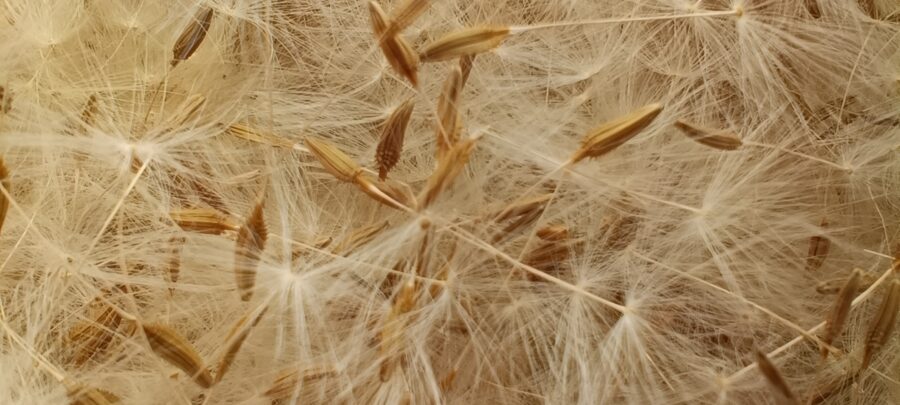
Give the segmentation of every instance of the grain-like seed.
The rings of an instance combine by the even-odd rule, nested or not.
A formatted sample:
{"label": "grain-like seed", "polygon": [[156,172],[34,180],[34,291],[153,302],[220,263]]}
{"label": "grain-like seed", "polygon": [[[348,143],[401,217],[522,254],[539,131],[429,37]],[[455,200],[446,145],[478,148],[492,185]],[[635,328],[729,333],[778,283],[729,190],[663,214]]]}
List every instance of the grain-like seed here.
{"label": "grain-like seed", "polygon": [[719,150],[730,151],[738,149],[742,146],[742,141],[732,133],[724,131],[717,131],[699,127],[688,123],[682,120],[677,120],[674,125],[678,129],[693,140],[699,143]]}
{"label": "grain-like seed", "polygon": [[195,119],[206,103],[206,98],[203,96],[198,94],[194,94],[181,103],[173,116],[169,118],[168,128],[177,128],[182,126]]}
{"label": "grain-like seed", "polygon": [[431,62],[457,58],[462,56],[473,55],[490,51],[499,46],[508,36],[510,32],[509,27],[495,26],[483,26],[467,28],[449,34],[428,45],[418,56],[424,62]]}
{"label": "grain-like seed", "polygon": [[249,301],[253,294],[258,264],[267,239],[268,233],[264,215],[264,203],[261,198],[255,205],[250,215],[238,232],[235,247],[235,272],[236,282],[242,301]]}
{"label": "grain-like seed", "polygon": [[[862,269],[855,269],[840,291],[834,306],[826,322],[825,334],[822,340],[824,344],[831,345],[835,338],[841,333],[850,311],[851,305],[859,286],[862,276]],[[827,347],[823,346],[821,352],[823,359],[827,358],[829,351]]]}
{"label": "grain-like seed", "polygon": [[536,230],[536,236],[543,240],[548,241],[563,241],[569,239],[569,228],[564,225],[549,225]]}
{"label": "grain-like seed", "polygon": [[66,388],[67,395],[70,400],[69,405],[110,405],[120,403],[120,398],[114,394],[104,390],[85,386],[67,379],[62,382]]}
{"label": "grain-like seed", "polygon": [[593,129],[587,133],[581,146],[570,159],[570,163],[576,163],[586,158],[597,158],[617,148],[645,129],[661,112],[663,108],[661,104],[656,103],[647,105],[615,119],[607,122]]}
{"label": "grain-like seed", "polygon": [[442,378],[439,385],[441,389],[441,391],[445,393],[451,390],[456,379],[458,372],[458,368],[454,367]]}
{"label": "grain-like seed", "polygon": [[382,133],[380,141],[376,149],[375,159],[378,165],[379,173],[379,179],[383,181],[386,179],[388,173],[398,162],[402,152],[405,134],[408,125],[415,105],[413,99],[409,98],[397,107],[385,123]]}
{"label": "grain-like seed", "polygon": [[768,358],[765,353],[757,350],[756,355],[757,364],[760,371],[766,379],[775,395],[778,399],[777,402],[785,404],[798,405],[800,404],[776,367]]}
{"label": "grain-like seed", "polygon": [[306,145],[327,171],[338,180],[352,183],[357,181],[363,171],[361,166],[335,146],[325,141],[317,140],[310,138],[306,138]]}
{"label": "grain-like seed", "polygon": [[438,166],[429,178],[425,187],[420,194],[418,198],[418,209],[421,210],[426,208],[432,204],[443,191],[449,187],[468,162],[471,153],[475,147],[478,138],[470,138],[459,142],[453,146],[439,162]]}
{"label": "grain-like seed", "polygon": [[458,109],[462,87],[461,69],[455,67],[450,73],[444,83],[443,88],[437,103],[437,114],[436,135],[437,153],[438,159],[442,158],[450,148],[458,142],[460,129],[459,122],[460,118]]}
{"label": "grain-like seed", "polygon": [[418,286],[415,280],[411,280],[404,283],[400,288],[400,290],[394,298],[394,302],[388,314],[380,335],[380,346],[381,354],[383,358],[380,371],[380,375],[381,381],[387,381],[390,377],[393,367],[395,361],[393,352],[401,347],[403,334],[406,326],[406,322],[402,316],[411,311],[415,306]]}
{"label": "grain-like seed", "polygon": [[0,156],[0,185],[3,189],[0,193],[0,233],[2,231],[8,211],[9,205],[9,200],[6,195],[11,193],[11,183],[8,169],[2,156]]}
{"label": "grain-like seed", "polygon": [[[811,272],[818,270],[822,266],[828,255],[830,248],[830,239],[824,235],[815,235],[810,238],[806,264],[806,270]],[[829,224],[826,219],[823,219],[820,225],[823,228]]]}
{"label": "grain-like seed", "polygon": [[331,365],[315,365],[304,369],[292,368],[284,369],[278,373],[272,384],[263,394],[266,397],[273,401],[282,401],[287,400],[298,394],[301,384],[307,383],[327,377],[332,377],[338,374],[335,366]]}
{"label": "grain-like seed", "polygon": [[247,314],[237,321],[225,339],[224,342],[227,346],[218,364],[215,380],[216,383],[220,382],[224,377],[253,328],[258,325],[268,308],[266,307],[254,314]]}
{"label": "grain-like seed", "polygon": [[429,5],[429,0],[403,0],[403,2],[394,9],[390,16],[388,31],[388,34],[398,33],[406,28],[416,20],[420,15],[426,11]]}
{"label": "grain-like seed", "polygon": [[174,67],[181,62],[191,57],[197,50],[204,40],[210,27],[214,14],[214,10],[210,7],[204,5],[195,15],[184,29],[173,47],[173,59],[170,66]]}
{"label": "grain-like seed", "polygon": [[333,253],[346,256],[358,248],[372,241],[378,233],[387,228],[389,224],[386,220],[379,223],[363,227],[350,232],[348,236],[335,246],[332,250]]}
{"label": "grain-like seed", "polygon": [[232,135],[252,142],[265,144],[281,148],[292,149],[295,143],[290,140],[273,134],[264,132],[246,124],[238,123],[230,125],[227,129],[227,132]]}
{"label": "grain-like seed", "polygon": [[[363,175],[358,183],[361,190],[375,200],[385,205],[393,208],[402,209],[406,208],[415,210],[417,206],[416,196],[414,195],[410,186],[404,182],[393,180],[388,180],[380,182],[369,181]],[[381,194],[388,196],[392,200],[401,205],[399,207],[393,202],[383,197]],[[375,193],[376,190],[382,194]]]}
{"label": "grain-like seed", "polygon": [[887,289],[887,293],[882,301],[877,314],[873,319],[867,336],[861,369],[866,369],[870,363],[874,355],[886,344],[890,337],[897,322],[898,311],[900,311],[900,280],[894,280]]}
{"label": "grain-like seed", "polygon": [[114,341],[117,331],[122,322],[122,318],[115,310],[98,299],[90,308],[90,314],[85,322],[80,322],[70,329],[66,336],[67,345],[73,349],[71,361],[75,366],[82,366],[89,360],[105,353],[111,346]]}
{"label": "grain-like seed", "polygon": [[[837,294],[843,287],[846,282],[846,278],[844,277],[837,278],[826,280],[821,282],[816,285],[816,289],[817,293],[825,295],[832,294]],[[857,288],[864,290],[877,280],[878,275],[872,273],[867,271],[863,271]]]}
{"label": "grain-like seed", "polygon": [[169,363],[183,371],[188,375],[199,385],[204,388],[210,388],[213,384],[213,380],[202,359],[191,344],[183,337],[170,327],[159,324],[143,324],[142,328],[148,340],[151,350],[157,355]]}
{"label": "grain-like seed", "polygon": [[231,217],[213,208],[189,208],[185,209],[174,209],[169,212],[170,217],[182,230],[204,234],[218,235],[228,231],[236,231],[241,227]]}
{"label": "grain-like seed", "polygon": [[418,85],[417,76],[419,58],[411,46],[399,33],[389,32],[389,22],[387,17],[379,5],[375,1],[370,1],[369,7],[371,22],[375,36],[383,53],[391,66],[394,70],[409,81],[414,87]]}
{"label": "grain-like seed", "polygon": [[95,124],[96,118],[98,114],[98,99],[95,93],[89,96],[89,97],[85,105],[82,110],[81,117],[81,126],[86,129],[91,127]]}
{"label": "grain-like seed", "polygon": [[464,87],[467,82],[474,64],[475,58],[476,60],[476,55],[465,55],[459,58],[459,65],[461,73],[461,87]]}
{"label": "grain-like seed", "polygon": [[[169,251],[168,253],[169,257],[165,265],[166,267],[166,273],[168,277],[168,281],[171,283],[177,283],[180,277],[181,261],[183,246],[186,241],[187,240],[183,237],[176,236],[169,239]],[[170,287],[170,293],[174,293],[174,287]]]}

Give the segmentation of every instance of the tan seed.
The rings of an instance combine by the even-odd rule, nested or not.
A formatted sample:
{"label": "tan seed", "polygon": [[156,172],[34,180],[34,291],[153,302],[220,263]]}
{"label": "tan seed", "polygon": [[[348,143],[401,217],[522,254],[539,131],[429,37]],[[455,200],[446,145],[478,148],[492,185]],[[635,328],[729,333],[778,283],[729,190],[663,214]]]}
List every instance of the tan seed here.
{"label": "tan seed", "polygon": [[597,158],[617,148],[635,136],[653,122],[663,109],[661,104],[655,103],[647,105],[599,126],[590,131],[585,137],[582,146],[570,159],[571,163],[576,163],[586,158]]}
{"label": "tan seed", "polygon": [[379,179],[383,181],[385,180],[389,171],[396,165],[400,158],[402,152],[405,134],[408,125],[415,105],[412,98],[408,99],[395,109],[384,125],[380,141],[376,149],[376,154],[375,159],[378,165],[379,171]]}
{"label": "tan seed", "polygon": [[795,405],[799,405],[798,401],[790,389],[778,370],[763,352],[756,350],[756,358],[759,369],[768,382],[779,403]]}
{"label": "tan seed", "polygon": [[9,171],[2,156],[0,156],[0,186],[3,190],[0,194],[0,233],[2,231],[9,208],[9,200],[6,195],[11,193],[11,184],[9,176]]}
{"label": "tan seed", "polygon": [[437,107],[437,126],[436,130],[437,148],[437,155],[440,160],[445,155],[450,148],[458,142],[460,129],[459,124],[460,119],[459,112],[459,105],[462,88],[462,76],[460,68],[454,68],[450,73],[444,83],[443,88],[438,100]]}
{"label": "tan seed", "polygon": [[188,209],[175,209],[169,212],[170,218],[181,228],[186,231],[215,235],[223,233],[227,231],[235,231],[239,229],[240,225],[236,223],[231,217],[213,208],[190,208]]}
{"label": "tan seed", "polygon": [[431,62],[457,58],[462,56],[473,55],[490,51],[497,47],[506,39],[510,32],[509,27],[493,26],[484,26],[463,29],[449,34],[428,45],[421,53],[419,57],[424,62]]}
{"label": "tan seed", "polygon": [[213,380],[202,359],[190,343],[183,337],[170,327],[159,324],[144,324],[142,327],[150,345],[151,350],[157,355],[169,363],[183,371],[188,375],[199,385],[204,388],[210,388],[213,384]]}
{"label": "tan seed", "polygon": [[[862,270],[855,269],[840,291],[834,306],[826,322],[825,334],[822,340],[826,345],[831,345],[835,338],[840,335],[849,314],[852,302],[855,296],[862,277]],[[821,352],[823,359],[827,357],[829,352],[827,347],[823,346]]]}
{"label": "tan seed", "polygon": [[258,325],[268,308],[266,307],[251,317],[252,314],[247,314],[237,321],[224,341],[227,346],[218,364],[215,380],[216,384],[223,379],[253,328]]}
{"label": "tan seed", "polygon": [[470,155],[474,149],[476,144],[477,138],[472,138],[466,140],[460,141],[449,150],[444,158],[439,162],[438,166],[429,178],[425,187],[418,197],[418,206],[419,210],[425,209],[436,200],[439,195],[452,184],[454,180],[466,165]]}
{"label": "tan seed", "polygon": [[867,336],[863,360],[861,369],[866,369],[870,363],[874,355],[886,344],[890,337],[897,322],[898,311],[900,311],[900,280],[894,280],[887,288],[887,292],[871,325]]}
{"label": "tan seed", "polygon": [[[810,238],[806,266],[806,271],[816,271],[821,267],[826,259],[830,249],[830,239],[823,235],[815,235]],[[824,228],[828,225],[827,220],[823,219],[820,226]]]}
{"label": "tan seed", "polygon": [[356,182],[358,177],[363,173],[363,169],[359,165],[343,152],[335,146],[325,141],[317,140],[310,138],[306,138],[306,145],[327,171],[338,180],[346,182]]}
{"label": "tan seed", "polygon": [[742,146],[742,141],[732,133],[721,131],[716,131],[703,128],[693,125],[681,120],[677,120],[674,125],[678,129],[693,140],[701,144],[717,149],[727,151],[735,150]]}
{"label": "tan seed", "polygon": [[227,132],[232,135],[252,142],[265,144],[281,148],[292,149],[295,143],[288,139],[280,137],[276,135],[264,132],[245,124],[237,123],[239,124],[233,124],[228,127]]}
{"label": "tan seed", "polygon": [[203,6],[195,15],[185,28],[177,40],[173,48],[173,59],[170,66],[174,67],[182,61],[186,60],[194,54],[204,40],[210,27],[214,15],[214,11],[211,7]]}
{"label": "tan seed", "polygon": [[264,204],[261,199],[255,205],[248,219],[238,232],[235,248],[235,272],[236,282],[242,301],[249,301],[253,294],[258,264],[267,239],[268,233],[264,215]]}

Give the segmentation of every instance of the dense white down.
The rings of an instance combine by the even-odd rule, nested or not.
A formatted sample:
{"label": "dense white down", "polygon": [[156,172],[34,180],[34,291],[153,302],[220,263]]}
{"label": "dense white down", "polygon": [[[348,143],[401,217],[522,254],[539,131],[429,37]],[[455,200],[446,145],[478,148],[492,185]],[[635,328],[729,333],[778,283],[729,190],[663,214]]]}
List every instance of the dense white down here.
{"label": "dense white down", "polygon": [[[479,137],[463,171],[426,209],[392,209],[332,175],[306,145],[307,138],[331,143],[372,174],[383,122],[409,97],[416,102],[399,161],[387,177],[419,194],[436,168],[436,112],[441,89],[457,60],[418,64],[418,88],[390,66],[371,27],[367,0],[6,0],[0,7],[0,155],[9,174],[0,191],[9,207],[0,232],[0,398],[3,404],[104,404],[79,398],[76,385],[109,391],[124,404],[268,404],[278,375],[295,369],[301,377],[282,391],[282,404],[735,404],[792,403],[756,365],[757,351],[768,354],[797,403],[883,404],[900,402],[900,343],[895,330],[865,368],[860,365],[883,301],[897,276],[890,268],[900,245],[900,5],[890,0],[436,0],[400,34],[416,51],[460,28],[489,25],[514,27],[500,46],[478,55],[458,101],[462,139]],[[148,341],[141,325],[167,325],[183,338],[214,376],[237,320],[267,310],[249,333],[218,385],[203,389]],[[660,115],[626,143],[599,157],[566,164],[592,129],[654,102],[663,106]],[[236,240],[257,203],[264,205],[263,243],[248,301],[242,301],[235,280]],[[863,270],[863,287],[828,358],[822,361],[818,344],[842,283],[856,267]],[[216,236],[182,228],[169,214],[188,209],[219,210],[232,227]],[[210,29],[193,54],[173,66],[173,45],[206,6],[214,10]],[[696,142],[674,126],[677,120],[735,136],[742,144],[729,152]],[[542,195],[545,202],[524,225],[493,219],[512,203]],[[238,123],[268,137],[268,141],[237,136],[227,128]],[[379,2],[388,15],[404,0]],[[366,228],[373,236],[352,243]]]}

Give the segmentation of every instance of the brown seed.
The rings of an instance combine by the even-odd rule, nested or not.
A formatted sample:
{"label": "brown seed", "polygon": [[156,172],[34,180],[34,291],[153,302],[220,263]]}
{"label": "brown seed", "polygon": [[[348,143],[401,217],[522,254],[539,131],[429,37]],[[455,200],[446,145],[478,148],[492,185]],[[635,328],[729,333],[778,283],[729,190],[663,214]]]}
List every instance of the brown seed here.
{"label": "brown seed", "polygon": [[384,325],[380,335],[380,348],[383,359],[380,371],[380,377],[382,381],[387,381],[390,377],[393,368],[394,360],[394,356],[393,351],[401,349],[402,338],[406,325],[403,315],[411,311],[415,306],[417,290],[417,284],[415,280],[411,280],[404,283],[400,288],[400,290],[394,298],[394,303],[388,314]]}
{"label": "brown seed", "polygon": [[418,210],[426,209],[443,191],[449,187],[468,162],[469,157],[476,144],[477,138],[470,138],[457,143],[449,150],[444,158],[440,160],[438,166],[429,178],[425,187],[418,197]]}
{"label": "brown seed", "polygon": [[430,44],[422,51],[419,57],[424,62],[431,62],[457,58],[462,56],[473,55],[490,51],[497,47],[506,39],[510,32],[509,27],[495,26],[478,27],[466,28],[449,34]]}
{"label": "brown seed", "polygon": [[[822,266],[830,250],[830,239],[823,235],[816,235],[811,237],[809,243],[806,267],[806,271],[816,271]],[[824,228],[828,225],[827,220],[823,219],[820,226]]]}
{"label": "brown seed", "polygon": [[[170,238],[169,243],[169,253],[168,251],[169,258],[166,264],[166,273],[170,283],[177,283],[180,277],[182,249],[186,239],[183,237],[176,237],[178,236]],[[170,293],[174,293],[174,288],[170,288]]]}
{"label": "brown seed", "polygon": [[476,59],[476,55],[465,55],[459,58],[459,65],[461,73],[461,87],[465,87],[465,85],[470,75],[472,69],[474,65],[474,60]]}
{"label": "brown seed", "polygon": [[111,307],[98,300],[89,310],[88,320],[79,323],[68,331],[66,337],[67,345],[74,350],[71,362],[77,366],[83,365],[89,360],[105,353],[113,343],[122,320],[121,316]]}
{"label": "brown seed", "polygon": [[[392,180],[388,180],[381,182],[370,181],[361,175],[358,185],[362,191],[377,201],[385,205],[393,208],[402,209],[406,208],[415,210],[417,206],[416,198],[409,185],[403,182]],[[393,202],[374,192],[375,189],[401,205],[402,206],[398,206]]]}
{"label": "brown seed", "polygon": [[388,32],[389,23],[384,12],[376,2],[370,1],[369,5],[370,15],[373,31],[386,58],[394,70],[409,81],[414,87],[417,86],[417,73],[419,61],[418,55],[414,51],[407,41],[397,33]]}
{"label": "brown seed", "polygon": [[310,138],[306,138],[306,145],[327,171],[336,178],[341,181],[348,182],[356,182],[359,176],[363,173],[363,169],[359,165],[343,152],[335,146],[325,141],[317,140]]}
{"label": "brown seed", "polygon": [[227,129],[227,132],[232,135],[252,142],[265,144],[281,148],[292,149],[295,143],[288,139],[280,137],[276,135],[263,132],[246,124],[239,123],[230,125]]}
{"label": "brown seed", "polygon": [[770,387],[780,403],[795,405],[799,405],[798,401],[777,369],[763,352],[756,350],[756,358],[759,369],[770,385]]}
{"label": "brown seed", "polygon": [[455,366],[441,379],[440,384],[441,391],[446,393],[452,389],[455,380],[457,376],[458,370]]}
{"label": "brown seed", "polygon": [[168,128],[177,128],[182,126],[195,119],[206,103],[206,99],[203,95],[195,94],[189,97],[181,103],[174,114],[168,119]]}
{"label": "brown seed", "polygon": [[96,117],[98,114],[98,99],[96,95],[92,93],[89,97],[85,105],[82,110],[81,117],[81,124],[84,128],[88,128],[93,126],[95,122]]}
{"label": "brown seed", "polygon": [[437,107],[437,123],[436,127],[437,153],[438,159],[442,158],[452,146],[458,142],[460,129],[459,124],[460,118],[458,110],[462,86],[461,70],[455,67],[450,73],[444,83],[443,88],[438,100]]}
{"label": "brown seed", "polygon": [[388,34],[398,33],[408,27],[417,18],[426,11],[429,5],[429,0],[404,0],[401,4],[396,7],[391,14],[388,30],[390,31]]}
{"label": "brown seed", "polygon": [[640,108],[630,113],[607,122],[593,129],[585,137],[582,145],[570,160],[572,164],[587,158],[597,158],[617,148],[635,136],[653,122],[663,109],[662,104],[654,103]]}
{"label": "brown seed", "polygon": [[359,247],[364,245],[372,241],[378,233],[387,228],[389,224],[386,220],[377,224],[367,226],[357,229],[352,232],[336,246],[332,249],[333,253],[346,256]]}
{"label": "brown seed", "polygon": [[537,230],[536,235],[541,239],[547,241],[563,241],[569,239],[569,227],[562,225],[549,225]]}
{"label": "brown seed", "polygon": [[695,126],[686,122],[681,120],[677,120],[674,125],[678,129],[693,140],[699,143],[716,149],[728,151],[735,150],[742,146],[742,141],[732,133],[728,132],[711,130]]}
{"label": "brown seed", "polygon": [[279,371],[272,385],[262,394],[273,401],[282,401],[290,399],[297,394],[302,383],[308,383],[326,377],[334,376],[338,373],[334,366],[324,365],[316,365],[304,369],[290,368]]}
{"label": "brown seed", "polygon": [[257,269],[261,254],[264,249],[268,234],[264,216],[264,202],[259,200],[245,223],[238,232],[235,247],[235,273],[236,281],[242,301],[249,301],[253,294]]}
{"label": "brown seed", "polygon": [[0,233],[2,231],[8,211],[9,205],[9,199],[7,198],[7,194],[11,193],[11,183],[9,177],[9,171],[2,156],[0,156],[0,185],[3,189],[0,193]]}
{"label": "brown seed", "polygon": [[142,327],[150,345],[151,350],[157,355],[169,363],[183,371],[188,375],[199,385],[204,388],[210,388],[213,384],[213,380],[202,359],[190,343],[183,337],[170,327],[159,324],[144,324]]}
{"label": "brown seed", "polygon": [[[831,345],[835,338],[839,336],[848,317],[852,302],[855,297],[858,287],[862,277],[862,270],[855,269],[839,292],[837,299],[828,319],[826,321],[825,334],[822,340],[826,345]],[[821,352],[823,359],[827,358],[829,351],[827,347],[823,346]]]}
{"label": "brown seed", "polygon": [[821,12],[818,4],[818,0],[805,0],[807,10],[810,14],[810,16],[817,19],[821,17]]}
{"label": "brown seed", "polygon": [[86,387],[78,383],[67,380],[62,382],[66,387],[67,395],[70,400],[69,405],[112,405],[120,402],[120,399],[116,395],[104,390],[94,388]]}
{"label": "brown seed", "polygon": [[238,320],[224,340],[224,342],[227,346],[218,364],[215,380],[216,384],[223,379],[251,331],[261,320],[268,308],[265,307],[251,318],[251,314],[247,314]]}
{"label": "brown seed", "polygon": [[395,109],[384,125],[380,141],[377,147],[375,159],[379,168],[379,179],[383,181],[385,180],[389,171],[396,165],[400,158],[402,152],[405,134],[408,125],[415,105],[413,99],[408,99]]}
{"label": "brown seed", "polygon": [[[816,289],[817,293],[825,295],[826,294],[837,294],[843,287],[846,282],[846,278],[842,277],[824,281],[817,284]],[[866,289],[877,280],[878,276],[870,272],[863,271],[858,286],[859,289]]]}
{"label": "brown seed", "polygon": [[[542,244],[528,252],[523,261],[527,265],[544,272],[555,272],[559,270],[561,265],[573,255],[579,253],[583,245],[580,241],[550,241]],[[544,279],[528,273],[529,280],[534,281],[542,281]]]}
{"label": "brown seed", "polygon": [[867,336],[864,355],[861,369],[866,369],[870,363],[874,355],[886,344],[890,337],[897,322],[898,311],[900,311],[900,280],[894,280],[887,289],[888,290],[871,325]]}
{"label": "brown seed", "polygon": [[8,94],[3,86],[0,86],[0,113],[8,113],[10,109],[11,101],[11,94]]}
{"label": "brown seed", "polygon": [[202,43],[206,36],[214,15],[214,10],[210,7],[204,5],[195,15],[185,28],[177,40],[173,48],[173,59],[170,66],[174,67],[182,61],[186,60],[192,56]]}
{"label": "brown seed", "polygon": [[176,209],[169,212],[170,218],[181,228],[186,231],[195,232],[206,234],[217,235],[229,231],[235,231],[239,229],[240,225],[227,215],[213,208],[190,208],[188,209]]}

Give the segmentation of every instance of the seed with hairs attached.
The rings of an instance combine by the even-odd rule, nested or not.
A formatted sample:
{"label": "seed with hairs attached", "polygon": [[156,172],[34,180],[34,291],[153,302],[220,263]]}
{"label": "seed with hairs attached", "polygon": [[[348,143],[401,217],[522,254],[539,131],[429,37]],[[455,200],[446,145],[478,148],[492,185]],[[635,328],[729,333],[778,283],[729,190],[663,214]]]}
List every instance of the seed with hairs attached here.
{"label": "seed with hairs attached", "polygon": [[798,401],[776,367],[763,352],[756,350],[756,356],[757,364],[760,371],[766,379],[775,395],[779,398],[781,403],[795,405],[799,405]]}
{"label": "seed with hairs attached", "polygon": [[183,337],[170,327],[158,324],[144,324],[142,327],[150,345],[151,350],[157,355],[169,363],[185,372],[201,387],[208,388],[213,385],[213,378],[205,366],[202,359],[191,344]]}
{"label": "seed with hairs attached", "polygon": [[898,311],[900,311],[900,280],[894,280],[887,289],[888,290],[870,327],[867,337],[862,365],[862,369],[866,369],[870,363],[874,355],[887,343],[896,325],[897,321]]}
{"label": "seed with hairs attached", "polygon": [[227,132],[232,135],[252,142],[265,144],[281,148],[292,149],[295,144],[291,140],[274,135],[253,127],[247,124],[238,123],[230,125],[227,129]]}
{"label": "seed with hairs attached", "polygon": [[[834,306],[826,322],[826,327],[825,334],[822,340],[826,345],[831,345],[835,338],[840,335],[848,316],[852,302],[855,296],[862,277],[862,270],[855,269],[840,291]],[[827,347],[823,346],[821,352],[823,358],[827,358],[829,352]]]}
{"label": "seed with hairs attached", "polygon": [[264,205],[262,199],[255,204],[252,212],[245,223],[238,232],[235,248],[235,278],[242,301],[249,301],[253,294],[258,264],[267,239],[268,232],[264,217]]}
{"label": "seed with hairs attached", "polygon": [[497,26],[483,26],[463,29],[449,34],[428,45],[420,54],[419,58],[424,62],[431,62],[457,58],[462,56],[473,55],[490,51],[499,46],[508,36],[510,32],[509,27]]}
{"label": "seed with hairs attached", "polygon": [[462,89],[462,83],[461,70],[457,67],[451,71],[444,83],[443,88],[438,100],[437,107],[437,128],[436,132],[437,144],[437,155],[439,159],[454,145],[458,142],[460,129],[459,122],[460,118],[458,113],[459,109],[460,96]]}
{"label": "seed with hairs attached", "polygon": [[[830,248],[830,239],[823,235],[815,235],[810,238],[809,242],[806,266],[806,271],[816,271],[822,266],[828,255]],[[823,219],[820,226],[824,228],[828,225],[827,220]]]}
{"label": "seed with hairs attached", "polygon": [[194,54],[204,40],[210,27],[214,15],[214,11],[211,7],[205,6],[198,11],[185,28],[177,40],[173,48],[173,59],[170,64],[174,67],[182,61],[186,60]]}
{"label": "seed with hairs attached", "polygon": [[362,167],[354,161],[347,155],[335,146],[325,141],[308,138],[305,141],[307,146],[313,154],[320,162],[325,170],[339,180],[346,182],[355,182],[358,177],[363,173]]}
{"label": "seed with hairs attached", "polygon": [[429,178],[425,187],[418,197],[418,207],[420,210],[426,208],[437,199],[440,194],[453,183],[454,180],[465,166],[476,143],[476,137],[459,142],[451,148],[443,159],[439,162],[438,166]]}
{"label": "seed with hairs attached", "polygon": [[379,180],[385,180],[389,171],[396,165],[400,158],[402,152],[405,134],[408,125],[414,108],[414,103],[412,97],[397,107],[385,123],[384,128],[382,132],[381,139],[376,149],[376,160],[379,170]]}
{"label": "seed with hairs attached", "polygon": [[397,33],[389,29],[389,23],[388,18],[378,4],[374,1],[369,1],[370,18],[374,34],[379,43],[383,53],[393,69],[402,76],[406,78],[414,87],[418,85],[417,76],[419,58],[407,41]]}
{"label": "seed with hairs attached", "polygon": [[237,355],[253,328],[258,325],[268,308],[266,307],[251,317],[247,314],[238,320],[224,340],[227,345],[218,365],[215,377],[216,384],[223,379]]}
{"label": "seed with hairs attached", "polygon": [[587,133],[581,147],[570,159],[571,163],[576,163],[586,158],[597,158],[617,148],[635,136],[653,122],[663,109],[661,104],[656,103],[647,105],[599,126]]}
{"label": "seed with hairs attached", "polygon": [[693,140],[699,143],[716,149],[728,151],[735,150],[742,146],[742,142],[738,137],[731,133],[723,131],[717,131],[704,128],[691,124],[681,120],[677,120],[674,125],[678,129]]}
{"label": "seed with hairs attached", "polygon": [[9,199],[7,198],[7,194],[11,193],[11,183],[9,177],[9,171],[2,156],[0,156],[0,185],[3,189],[0,193],[0,233],[2,231],[8,211],[9,205]]}
{"label": "seed with hairs attached", "polygon": [[391,34],[402,31],[415,21],[420,15],[426,11],[429,5],[429,0],[405,0],[396,7],[391,13],[389,21],[388,34]]}
{"label": "seed with hairs attached", "polygon": [[187,209],[174,209],[169,212],[170,218],[182,229],[186,231],[215,235],[221,234],[227,231],[235,231],[239,229],[240,225],[236,223],[231,217],[213,208],[189,208]]}

